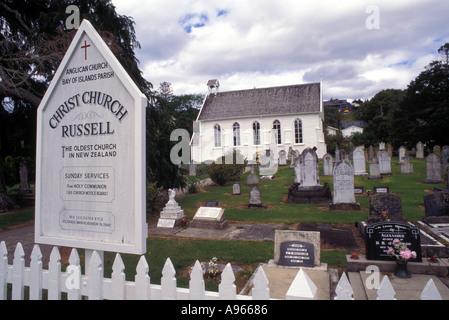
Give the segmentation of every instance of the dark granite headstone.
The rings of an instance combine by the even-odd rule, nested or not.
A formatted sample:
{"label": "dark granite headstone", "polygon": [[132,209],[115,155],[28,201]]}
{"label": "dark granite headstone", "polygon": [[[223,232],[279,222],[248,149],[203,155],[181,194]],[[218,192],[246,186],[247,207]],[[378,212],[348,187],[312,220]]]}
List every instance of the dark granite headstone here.
{"label": "dark granite headstone", "polygon": [[407,244],[407,248],[416,252],[417,256],[415,259],[410,259],[409,262],[421,262],[422,260],[421,246],[420,233],[420,229],[405,223],[397,222],[393,222],[381,222],[366,226],[365,232],[366,252],[366,256],[368,260],[393,260],[387,253],[388,249],[394,245],[392,243],[394,239],[398,239],[402,242]]}
{"label": "dark granite headstone", "polygon": [[388,210],[388,218],[393,221],[403,221],[405,220],[402,215],[402,206],[401,197],[397,195],[390,193],[376,193],[378,194],[371,195],[369,199],[369,207],[370,215],[367,219],[368,223],[378,222],[382,220],[381,216],[382,212]]}
{"label": "dark granite headstone", "polygon": [[280,246],[280,253],[279,264],[284,266],[307,267],[314,267],[314,245],[310,243],[298,241],[288,241],[286,242],[282,242]]}
{"label": "dark granite headstone", "polygon": [[426,195],[424,197],[424,204],[426,216],[422,220],[427,223],[449,223],[449,192],[443,191],[441,192],[436,192],[432,194]]}

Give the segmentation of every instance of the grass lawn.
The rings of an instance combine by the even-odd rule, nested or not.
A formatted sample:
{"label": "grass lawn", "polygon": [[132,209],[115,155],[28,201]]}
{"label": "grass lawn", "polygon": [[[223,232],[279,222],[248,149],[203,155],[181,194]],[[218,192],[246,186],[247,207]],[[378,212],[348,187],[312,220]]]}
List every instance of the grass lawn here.
{"label": "grass lawn", "polygon": [[[356,198],[361,206],[361,210],[348,212],[342,211],[331,211],[327,205],[288,204],[285,202],[288,190],[294,179],[294,170],[287,167],[281,167],[273,180],[261,180],[262,201],[267,209],[247,209],[250,188],[245,186],[248,173],[242,176],[240,181],[242,194],[238,196],[232,196],[232,181],[225,185],[208,187],[198,193],[187,195],[178,200],[188,219],[192,219],[197,209],[208,201],[218,201],[220,207],[225,208],[227,221],[274,223],[283,223],[287,226],[303,222],[313,222],[337,224],[353,224],[366,218],[369,214],[369,196],[365,194]],[[273,241],[202,240],[182,238],[150,236],[147,241],[148,251],[145,255],[149,265],[149,273],[152,283],[160,283],[161,274],[166,258],[170,258],[177,272],[178,286],[187,287],[189,270],[196,260],[207,262],[213,257],[217,257],[219,262],[242,266],[242,271],[236,274],[237,281],[247,281],[259,263],[263,263],[274,257]],[[435,187],[444,187],[444,184],[436,185],[426,185],[425,160],[412,160],[415,175],[400,175],[400,168],[396,158],[392,158],[392,175],[385,176],[380,180],[368,180],[367,176],[363,177],[355,177],[355,185],[364,187],[365,192],[372,190],[374,186],[388,186],[390,191],[401,196],[403,215],[410,221],[420,220],[424,216],[423,197]],[[19,224],[33,220],[35,209],[26,209],[11,213],[0,214],[0,230]],[[321,250],[321,261],[333,267],[345,268],[345,255],[351,252],[339,250]],[[125,272],[129,281],[133,280],[139,256],[131,255],[122,255],[126,268]],[[110,276],[115,254],[105,252],[105,276]],[[332,177],[319,176],[321,184],[328,182],[333,191]],[[218,283],[208,281],[206,285],[207,290],[217,290]],[[322,174],[322,165],[319,166]]]}
{"label": "grass lawn", "polygon": [[[217,186],[209,187],[199,193],[186,196],[178,201],[188,219],[193,218],[197,208],[209,201],[218,201],[220,206],[226,209],[226,218],[231,221],[247,221],[269,223],[282,223],[291,224],[303,222],[337,223],[346,224],[351,224],[357,221],[364,220],[369,213],[369,195],[357,196],[356,200],[362,206],[360,211],[332,211],[325,205],[285,204],[288,189],[294,181],[294,171],[288,167],[281,167],[273,180],[261,180],[261,191],[262,203],[268,208],[264,209],[247,209],[250,188],[245,186],[247,174],[243,175],[240,180],[242,195],[232,196],[232,181],[223,186]],[[361,177],[355,177],[355,186],[363,186],[366,192],[376,186],[388,186],[390,191],[401,196],[402,201],[403,215],[410,221],[420,220],[424,216],[423,197],[436,186],[444,188],[444,184],[436,185],[430,185],[423,183],[426,179],[425,160],[412,160],[415,174],[411,175],[400,175],[400,166],[397,162],[397,158],[392,158],[392,175],[385,176],[380,180],[368,180],[367,176]],[[333,180],[331,176],[320,176],[320,184],[328,183],[333,191]]]}

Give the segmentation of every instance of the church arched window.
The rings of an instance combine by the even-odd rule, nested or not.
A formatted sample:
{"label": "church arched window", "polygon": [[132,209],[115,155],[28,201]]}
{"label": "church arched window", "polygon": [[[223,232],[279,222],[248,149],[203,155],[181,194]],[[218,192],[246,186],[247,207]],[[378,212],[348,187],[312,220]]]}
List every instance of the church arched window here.
{"label": "church arched window", "polygon": [[273,127],[275,135],[276,142],[277,144],[281,144],[282,143],[281,132],[281,125],[279,120],[275,120],[273,123]]}
{"label": "church arched window", "polygon": [[233,124],[233,145],[236,146],[240,146],[240,126],[237,122]]}
{"label": "church arched window", "polygon": [[260,145],[261,141],[260,140],[260,123],[258,121],[254,121],[253,124],[253,144],[256,145]]}
{"label": "church arched window", "polygon": [[294,122],[294,128],[295,142],[296,144],[303,143],[303,136],[302,125],[302,121],[300,118],[296,118]]}
{"label": "church arched window", "polygon": [[219,124],[215,124],[214,129],[214,146],[217,147],[221,147],[221,128]]}

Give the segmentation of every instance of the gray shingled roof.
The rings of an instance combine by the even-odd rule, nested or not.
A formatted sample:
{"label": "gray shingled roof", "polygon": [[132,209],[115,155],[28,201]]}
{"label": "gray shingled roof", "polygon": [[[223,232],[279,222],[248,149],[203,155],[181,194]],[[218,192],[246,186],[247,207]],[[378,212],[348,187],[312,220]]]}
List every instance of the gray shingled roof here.
{"label": "gray shingled roof", "polygon": [[320,83],[314,83],[310,84],[296,85],[245,90],[220,92],[215,94],[211,94],[206,98],[200,114],[198,120],[218,120],[257,116],[309,113],[320,112]]}

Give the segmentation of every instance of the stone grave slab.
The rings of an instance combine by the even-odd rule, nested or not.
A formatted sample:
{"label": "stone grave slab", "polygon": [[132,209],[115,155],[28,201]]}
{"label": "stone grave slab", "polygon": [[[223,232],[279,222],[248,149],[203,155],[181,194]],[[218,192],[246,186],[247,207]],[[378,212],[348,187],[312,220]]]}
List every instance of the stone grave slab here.
{"label": "stone grave slab", "polygon": [[189,222],[189,227],[195,228],[214,229],[219,229],[221,230],[227,227],[228,222],[225,218],[225,209],[218,207],[200,207],[197,211],[194,217],[190,223]]}

